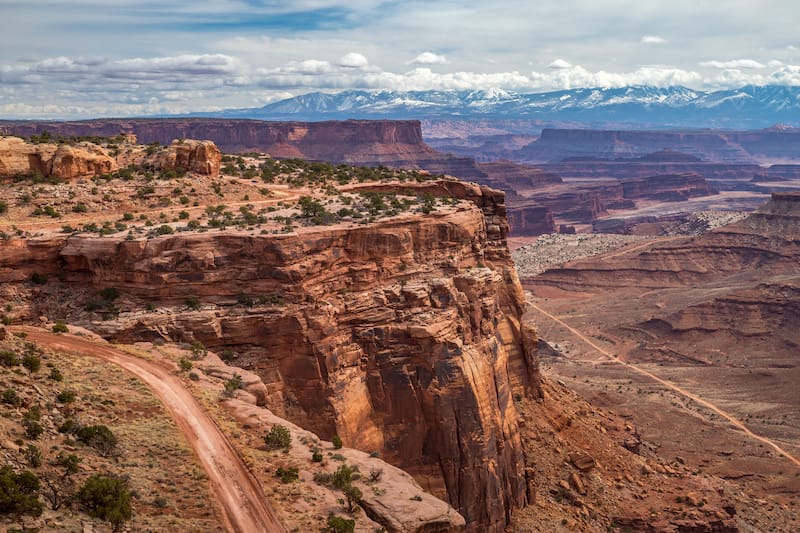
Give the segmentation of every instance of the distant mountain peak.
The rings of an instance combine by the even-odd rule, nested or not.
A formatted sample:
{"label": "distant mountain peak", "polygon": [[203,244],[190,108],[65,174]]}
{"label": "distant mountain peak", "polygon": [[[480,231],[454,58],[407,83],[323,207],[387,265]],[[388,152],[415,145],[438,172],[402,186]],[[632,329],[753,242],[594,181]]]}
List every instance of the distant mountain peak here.
{"label": "distant mountain peak", "polygon": [[349,90],[336,93],[311,93],[272,103],[261,108],[232,110],[198,115],[279,120],[322,120],[352,118],[371,119],[425,119],[446,118],[471,119],[531,119],[546,122],[576,122],[590,124],[626,124],[655,127],[735,128],[742,129],[766,128],[778,123],[794,127],[800,126],[800,87],[780,86],[747,86],[736,89],[709,92],[690,89],[682,86],[661,87],[640,85],[614,88],[585,88],[526,94],[512,92],[498,87],[476,90],[431,90],[427,91]]}

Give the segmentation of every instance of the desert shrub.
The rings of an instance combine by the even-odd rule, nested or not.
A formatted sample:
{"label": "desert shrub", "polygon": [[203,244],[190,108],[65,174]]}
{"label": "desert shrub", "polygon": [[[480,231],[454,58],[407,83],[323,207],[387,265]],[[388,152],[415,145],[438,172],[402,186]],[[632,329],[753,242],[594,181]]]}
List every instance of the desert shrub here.
{"label": "desert shrub", "polygon": [[103,425],[97,425],[93,426],[87,426],[77,429],[76,436],[79,441],[97,450],[101,455],[106,456],[111,454],[115,448],[118,442],[117,438],[109,428]]}
{"label": "desert shrub", "polygon": [[282,467],[278,467],[275,473],[276,477],[280,478],[281,482],[285,484],[293,482],[299,480],[299,473],[298,468],[294,467],[289,467],[287,470]]}
{"label": "desert shrub", "polygon": [[242,377],[238,374],[234,374],[231,378],[226,381],[224,385],[223,395],[226,397],[232,397],[236,391],[240,389],[242,385]]}
{"label": "desert shrub", "polygon": [[22,404],[22,400],[14,389],[6,388],[0,397],[0,401],[5,404],[13,406],[18,406]]}
{"label": "desert shrub", "polygon": [[67,454],[61,451],[56,458],[55,464],[62,467],[64,471],[62,475],[64,479],[73,474],[77,473],[79,470],[79,464],[81,460],[76,454]]}
{"label": "desert shrub", "polygon": [[40,486],[38,477],[30,471],[23,471],[18,474],[14,472],[10,465],[6,465],[0,468],[0,514],[40,516],[44,507],[37,497]]}
{"label": "desert shrub", "polygon": [[28,419],[23,420],[23,425],[25,429],[25,435],[30,439],[37,439],[44,431],[44,429],[40,423],[36,420]]}
{"label": "desert shrub", "polygon": [[5,201],[0,200],[0,214],[4,214],[7,213],[8,209],[8,203]]}
{"label": "desert shrub", "polygon": [[323,455],[320,451],[316,451],[312,453],[312,461],[315,462],[322,462],[323,460]]}
{"label": "desert shrub", "polygon": [[37,355],[33,354],[28,354],[23,357],[22,364],[30,373],[34,373],[38,372],[41,367],[41,359]]}
{"label": "desert shrub", "polygon": [[124,523],[132,518],[131,497],[125,481],[117,477],[95,474],[88,479],[78,492],[76,496],[82,506],[90,516],[111,522],[114,532],[118,532]]}
{"label": "desert shrub", "polygon": [[0,364],[7,367],[11,367],[19,365],[21,361],[16,353],[8,350],[3,350],[5,351],[0,351]]}
{"label": "desert shrub", "polygon": [[55,333],[67,333],[69,330],[65,323],[64,322],[59,320],[52,327],[52,331]]}
{"label": "desert shrub", "polygon": [[355,529],[355,520],[351,519],[347,519],[337,516],[329,516],[327,520],[327,525],[322,531],[322,533],[353,533]]}
{"label": "desert shrub", "polygon": [[30,443],[27,448],[23,451],[27,462],[30,466],[34,468],[38,468],[42,463],[42,456],[41,452],[38,447]]}
{"label": "desert shrub", "polygon": [[162,224],[155,232],[159,235],[166,235],[174,233],[174,229],[169,225],[165,224]]}
{"label": "desert shrub", "polygon": [[66,404],[74,402],[76,398],[76,393],[71,390],[64,390],[57,395],[56,399],[59,403]]}
{"label": "desert shrub", "polygon": [[337,488],[342,490],[352,483],[354,469],[345,463],[339,466],[332,476],[331,481],[332,485]]}
{"label": "desert shrub", "polygon": [[266,447],[271,450],[283,448],[288,449],[291,445],[291,435],[287,427],[276,423],[265,436],[264,439]]}
{"label": "desert shrub", "polygon": [[63,381],[63,375],[60,370],[56,367],[52,367],[48,376],[48,378],[54,381],[59,382]]}
{"label": "desert shrub", "polygon": [[57,429],[61,433],[70,433],[77,430],[78,427],[74,419],[68,418],[61,423]]}
{"label": "desert shrub", "polygon": [[200,302],[198,298],[193,296],[191,296],[186,298],[184,303],[188,308],[192,310],[196,310],[200,309]]}
{"label": "desert shrub", "polygon": [[360,503],[362,499],[363,495],[362,491],[357,487],[350,485],[348,485],[342,489],[346,499],[347,503],[347,508],[346,508],[349,513],[353,513],[357,510]]}
{"label": "desert shrub", "polygon": [[43,274],[39,274],[38,272],[35,272],[31,274],[30,281],[35,284],[42,285],[47,283],[47,276]]}
{"label": "desert shrub", "polygon": [[108,287],[103,289],[99,293],[100,297],[107,301],[114,301],[119,297],[120,293],[118,289],[114,287]]}
{"label": "desert shrub", "polygon": [[337,435],[332,436],[332,443],[335,449],[340,449],[343,447],[343,443],[341,438]]}
{"label": "desert shrub", "polygon": [[193,366],[192,362],[189,359],[185,358],[181,358],[179,361],[179,366],[180,370],[185,372],[191,370]]}

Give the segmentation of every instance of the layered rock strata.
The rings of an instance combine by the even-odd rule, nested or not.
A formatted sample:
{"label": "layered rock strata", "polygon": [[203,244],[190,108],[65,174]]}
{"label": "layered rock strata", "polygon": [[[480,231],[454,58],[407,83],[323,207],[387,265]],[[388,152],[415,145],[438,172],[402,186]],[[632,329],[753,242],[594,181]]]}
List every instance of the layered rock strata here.
{"label": "layered rock strata", "polygon": [[116,160],[100,147],[89,143],[82,143],[74,146],[63,144],[31,144],[18,137],[0,137],[0,178],[37,173],[43,176],[65,179],[88,177],[115,171],[118,167]]}
{"label": "layered rock strata", "polygon": [[[257,373],[268,387],[263,403],[278,414],[327,438],[339,434],[348,446],[377,451],[390,462],[410,472],[429,491],[448,500],[466,518],[469,531],[503,532],[513,509],[527,504],[527,490],[514,395],[537,395],[539,382],[535,331],[519,325],[525,301],[504,240],[508,230],[502,192],[451,180],[429,183],[395,185],[418,194],[447,195],[469,200],[427,215],[401,215],[364,226],[305,227],[286,235],[255,235],[234,231],[177,234],[138,240],[83,235],[0,242],[0,278],[6,282],[27,280],[32,271],[60,276],[64,287],[113,287],[140,304],[137,311],[122,312],[117,319],[87,325],[107,337],[127,342],[163,338],[187,342],[197,340],[220,351],[231,349],[239,355],[235,363]],[[265,303],[248,306],[237,304],[243,294]],[[200,302],[199,309],[189,309],[183,303],[190,297]],[[147,302],[157,304],[155,312],[142,310]]]}
{"label": "layered rock strata", "polygon": [[141,143],[169,144],[175,139],[210,139],[225,153],[265,152],[277,158],[294,158],[357,165],[421,169],[472,180],[486,176],[469,157],[457,157],[434,150],[424,143],[419,121],[374,121],[360,120],[313,122],[269,122],[256,120],[206,119],[114,119],[70,122],[0,122],[0,132],[26,136],[46,131],[64,136],[96,136],[111,137],[123,134],[134,134]]}

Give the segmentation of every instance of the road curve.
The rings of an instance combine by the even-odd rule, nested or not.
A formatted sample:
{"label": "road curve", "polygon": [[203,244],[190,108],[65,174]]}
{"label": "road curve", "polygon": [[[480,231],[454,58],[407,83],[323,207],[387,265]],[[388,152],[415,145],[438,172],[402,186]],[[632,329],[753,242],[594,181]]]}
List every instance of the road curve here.
{"label": "road curve", "polygon": [[288,530],[281,524],[265,497],[259,483],[243,463],[239,454],[189,391],[172,371],[155,363],[138,358],[117,349],[71,335],[58,335],[30,327],[14,328],[26,332],[30,340],[54,350],[90,355],[119,366],[142,380],[162,402],[191,446],[210,479],[213,492],[219,502],[226,528],[235,533],[284,533]]}
{"label": "road curve", "polygon": [[622,359],[601,347],[580,332],[563,321],[535,304],[528,303],[533,309],[564,327],[598,352],[614,362],[622,365],[650,379],[708,409],[725,419],[732,425],[751,438],[769,446],[796,466],[800,468],[800,460],[772,440],[753,432],[742,422],[710,402],[688,391],[669,381],[659,377],[633,364]]}

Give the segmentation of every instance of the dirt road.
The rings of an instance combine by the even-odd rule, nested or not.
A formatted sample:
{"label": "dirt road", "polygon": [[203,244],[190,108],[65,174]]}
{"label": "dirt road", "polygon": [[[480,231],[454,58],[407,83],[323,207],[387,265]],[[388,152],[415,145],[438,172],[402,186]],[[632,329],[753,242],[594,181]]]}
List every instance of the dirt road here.
{"label": "dirt road", "polygon": [[164,405],[175,421],[179,429],[186,437],[210,479],[212,490],[219,502],[226,528],[230,531],[238,533],[282,533],[288,531],[279,521],[266,499],[258,482],[242,462],[239,455],[220,430],[175,374],[169,369],[152,362],[137,358],[108,346],[70,335],[57,335],[34,328],[13,328],[26,331],[29,339],[50,349],[93,356],[119,366],[137,377],[147,384]]}
{"label": "dirt road", "polygon": [[708,401],[686,390],[671,382],[657,376],[635,365],[624,360],[603,348],[583,334],[560,319],[531,302],[530,306],[537,312],[561,325],[581,340],[590,346],[599,353],[613,361],[626,367],[657,382],[667,388],[712,411],[726,420],[749,437],[769,446],[790,461],[796,466],[800,467],[800,461],[790,453],[768,438],[754,433],[739,420]]}

